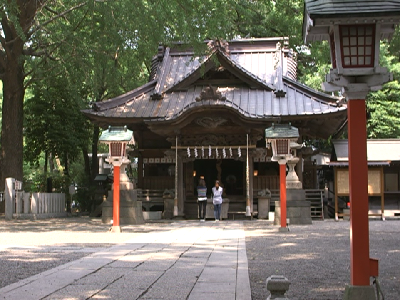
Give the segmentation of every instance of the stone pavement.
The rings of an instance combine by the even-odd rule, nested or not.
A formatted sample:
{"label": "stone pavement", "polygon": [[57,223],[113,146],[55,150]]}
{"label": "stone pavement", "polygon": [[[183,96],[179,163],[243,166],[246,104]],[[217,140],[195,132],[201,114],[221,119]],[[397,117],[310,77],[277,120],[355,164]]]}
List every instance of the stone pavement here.
{"label": "stone pavement", "polygon": [[242,222],[211,222],[201,223],[192,221],[168,224],[163,231],[152,231],[144,234],[138,235],[126,242],[119,244],[14,283],[0,289],[0,299],[146,299],[187,299],[191,300],[204,299],[251,299],[251,295],[245,241],[245,235]]}

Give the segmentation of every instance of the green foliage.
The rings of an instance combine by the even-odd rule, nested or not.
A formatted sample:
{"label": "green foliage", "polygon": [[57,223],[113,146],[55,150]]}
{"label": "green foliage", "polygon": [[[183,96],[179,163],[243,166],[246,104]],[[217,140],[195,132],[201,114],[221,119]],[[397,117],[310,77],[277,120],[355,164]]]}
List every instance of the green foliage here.
{"label": "green foliage", "polygon": [[47,181],[50,177],[51,181],[52,191],[59,193],[68,193],[69,181],[68,177],[61,173],[57,172],[51,174],[47,173],[39,172],[35,172],[32,177],[28,180],[24,180],[23,188],[25,192],[47,192]]}
{"label": "green foliage", "polygon": [[393,81],[385,84],[381,90],[369,94],[367,100],[367,110],[370,116],[367,125],[369,138],[400,138],[400,120],[399,116],[400,110],[400,69],[399,52],[394,55],[390,53],[390,49],[394,50],[396,48],[391,48],[388,43],[381,43],[381,65],[388,68],[393,74]]}
{"label": "green foliage", "polygon": [[74,91],[69,89],[67,81],[61,78],[54,78],[53,80],[40,82],[34,85],[34,97],[27,99],[25,103],[25,158],[28,162],[37,163],[42,153],[50,153],[61,158],[67,157],[72,160],[76,158],[80,152],[81,146],[87,143],[90,124],[78,110],[83,107],[82,102],[78,95]]}

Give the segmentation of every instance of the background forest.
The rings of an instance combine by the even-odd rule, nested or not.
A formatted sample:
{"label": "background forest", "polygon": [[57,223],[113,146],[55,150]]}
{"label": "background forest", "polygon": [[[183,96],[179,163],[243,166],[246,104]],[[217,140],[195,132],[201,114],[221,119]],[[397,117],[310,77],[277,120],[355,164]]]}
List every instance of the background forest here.
{"label": "background forest", "polygon": [[[4,187],[4,177],[24,178],[24,190],[46,191],[46,178],[53,177],[53,188],[67,192],[69,186],[72,182],[83,188],[79,197],[84,209],[90,209],[94,180],[98,170],[98,160],[90,158],[108,150],[99,148],[98,140],[101,129],[88,122],[79,111],[94,102],[102,101],[133,89],[147,81],[152,56],[156,53],[159,44],[169,45],[175,41],[191,43],[199,54],[205,51],[203,41],[207,39],[222,39],[282,36],[290,37],[290,47],[297,53],[299,81],[318,90],[330,66],[329,46],[325,43],[302,44],[303,0],[260,0],[256,1],[240,0],[121,0],[117,1],[97,0],[0,0],[1,25],[0,30],[0,68],[2,112],[1,116],[0,189]],[[381,42],[381,64],[389,68],[395,80],[385,85],[383,89],[368,95],[368,134],[370,138],[400,138],[400,32],[398,27],[392,42]]]}

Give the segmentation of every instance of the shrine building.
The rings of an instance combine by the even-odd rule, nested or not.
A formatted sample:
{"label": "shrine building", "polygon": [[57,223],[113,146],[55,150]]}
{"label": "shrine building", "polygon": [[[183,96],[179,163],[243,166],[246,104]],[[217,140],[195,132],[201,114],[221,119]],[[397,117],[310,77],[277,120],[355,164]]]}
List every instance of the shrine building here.
{"label": "shrine building", "polygon": [[[287,46],[287,38],[236,39],[228,42],[214,41],[207,42],[209,53],[201,57],[196,56],[194,50],[179,43],[172,47],[159,47],[157,55],[153,59],[148,83],[117,97],[93,104],[92,108],[82,112],[91,120],[103,128],[110,126],[126,126],[133,131],[136,147],[129,155],[138,158],[138,178],[135,188],[154,191],[169,190],[177,193],[179,215],[189,218],[197,218],[196,187],[200,176],[204,175],[209,195],[216,179],[224,186],[224,197],[230,201],[229,211],[245,211],[246,197],[250,197],[252,211],[259,190],[279,190],[279,167],[277,162],[271,161],[272,150],[267,148],[265,140],[265,129],[275,124],[290,124],[298,129],[300,137],[298,144],[302,144],[304,138],[317,138],[326,139],[340,132],[346,124],[347,114],[346,106],[339,99],[312,89],[298,82],[296,76],[296,60],[294,54]],[[304,157],[307,151],[301,148],[296,154],[300,158],[296,170],[300,181],[304,180]]]}

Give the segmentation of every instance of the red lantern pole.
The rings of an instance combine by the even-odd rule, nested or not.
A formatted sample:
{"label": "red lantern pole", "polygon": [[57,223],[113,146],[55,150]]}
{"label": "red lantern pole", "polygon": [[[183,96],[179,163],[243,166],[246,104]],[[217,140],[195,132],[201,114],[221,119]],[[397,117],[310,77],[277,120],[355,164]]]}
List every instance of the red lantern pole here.
{"label": "red lantern pole", "polygon": [[278,161],[280,168],[280,172],[279,170],[280,176],[280,196],[281,216],[281,229],[285,230],[286,228],[287,217],[286,190],[286,160],[280,160]]}
{"label": "red lantern pole", "polygon": [[375,275],[371,273],[369,253],[369,227],[368,212],[369,208],[368,199],[368,176],[367,153],[367,146],[366,142],[367,138],[366,127],[366,108],[364,99],[348,100],[348,132],[349,138],[348,142],[349,162],[349,175],[350,199],[351,203],[350,208],[350,259],[351,285],[360,286],[366,286],[370,285],[370,276]]}
{"label": "red lantern pole", "polygon": [[112,231],[115,232],[121,232],[120,225],[120,166],[114,165],[114,169],[113,196],[113,222]]}

